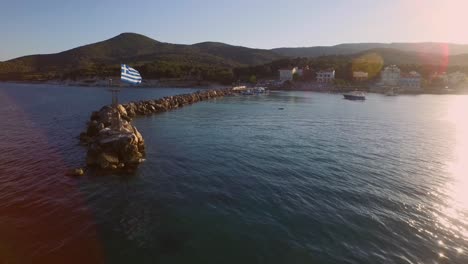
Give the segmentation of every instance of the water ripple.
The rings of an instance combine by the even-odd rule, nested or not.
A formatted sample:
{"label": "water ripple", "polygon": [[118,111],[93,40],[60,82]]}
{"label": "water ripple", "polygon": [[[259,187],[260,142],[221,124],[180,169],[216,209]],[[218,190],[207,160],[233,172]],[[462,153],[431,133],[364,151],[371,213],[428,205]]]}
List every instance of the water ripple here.
{"label": "water ripple", "polygon": [[[67,169],[84,164],[85,151],[75,140],[92,111],[107,103],[110,97],[103,89],[2,84],[0,88],[0,110],[3,114],[0,135],[0,233],[0,245],[12,245],[19,254],[7,254],[7,262],[29,263],[33,260],[46,263],[67,263],[86,252],[87,263],[102,263],[155,262],[186,263],[196,261],[205,263],[468,263],[468,207],[453,195],[460,181],[451,170],[460,135],[452,124],[441,118],[456,96],[400,96],[390,101],[385,97],[371,94],[365,103],[358,104],[342,100],[339,95],[298,92],[273,92],[269,96],[225,98],[204,102],[160,115],[136,119],[135,123],[145,137],[148,159],[133,175],[99,175],[90,169],[85,177],[76,179],[63,176]],[[124,89],[121,94],[123,101],[153,98],[190,91],[167,89]]]}

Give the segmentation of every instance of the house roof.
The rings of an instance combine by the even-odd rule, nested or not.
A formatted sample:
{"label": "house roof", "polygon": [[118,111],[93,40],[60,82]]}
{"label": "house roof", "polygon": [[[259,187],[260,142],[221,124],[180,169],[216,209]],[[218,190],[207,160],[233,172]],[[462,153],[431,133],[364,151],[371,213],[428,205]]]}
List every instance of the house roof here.
{"label": "house roof", "polygon": [[422,76],[417,72],[416,71],[412,71],[408,73],[401,73],[400,77],[401,76],[403,78],[418,78]]}
{"label": "house roof", "polygon": [[321,70],[316,73],[328,73],[333,72],[336,70],[332,68],[328,68],[330,69]]}

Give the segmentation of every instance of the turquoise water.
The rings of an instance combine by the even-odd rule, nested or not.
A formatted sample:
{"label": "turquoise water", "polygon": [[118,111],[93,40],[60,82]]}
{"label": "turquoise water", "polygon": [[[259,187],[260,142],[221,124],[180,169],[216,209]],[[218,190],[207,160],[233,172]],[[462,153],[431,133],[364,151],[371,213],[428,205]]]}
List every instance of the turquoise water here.
{"label": "turquoise water", "polygon": [[[468,97],[427,95],[387,97],[370,93],[366,102],[344,101],[341,95],[306,92],[272,92],[268,95],[245,97],[228,97],[200,103],[170,112],[133,120],[146,140],[147,160],[133,175],[98,175],[90,170],[85,177],[77,179],[63,176],[65,169],[84,164],[85,152],[76,139],[91,111],[108,102],[110,96],[104,89],[2,84],[0,88],[0,109],[3,114],[0,136],[2,155],[0,163],[0,256],[14,264],[34,260],[45,262],[78,261],[119,263],[468,263],[468,181],[466,177],[468,154]],[[125,89],[121,94],[122,101],[152,98],[193,91],[189,89]]]}

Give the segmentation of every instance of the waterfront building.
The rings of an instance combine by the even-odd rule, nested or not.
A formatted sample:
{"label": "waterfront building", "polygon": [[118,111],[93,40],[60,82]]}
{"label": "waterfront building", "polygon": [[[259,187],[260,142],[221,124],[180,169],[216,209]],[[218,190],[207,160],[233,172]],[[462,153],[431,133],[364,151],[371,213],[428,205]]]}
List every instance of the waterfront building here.
{"label": "waterfront building", "polygon": [[448,85],[455,85],[466,82],[467,80],[467,75],[458,71],[457,72],[449,73],[450,74],[445,74],[444,79],[445,83]]}
{"label": "waterfront building", "polygon": [[429,78],[431,80],[437,79],[441,79],[445,81],[446,81],[447,77],[447,73],[445,72],[433,72]]}
{"label": "waterfront building", "polygon": [[283,82],[287,81],[291,81],[293,80],[293,76],[296,74],[300,76],[304,75],[303,74],[303,70],[298,68],[299,67],[294,67],[290,69],[280,69],[279,71],[280,81]]}
{"label": "waterfront building", "polygon": [[335,77],[335,70],[333,69],[328,69],[326,70],[322,70],[316,73],[316,78],[317,82],[322,83],[330,83],[334,81]]}
{"label": "waterfront building", "polygon": [[407,92],[419,92],[421,89],[421,75],[415,71],[411,71],[410,73],[401,74],[400,76],[399,83],[400,88]]}
{"label": "waterfront building", "polygon": [[381,85],[386,86],[395,86],[399,85],[400,80],[400,76],[401,72],[399,68],[395,65],[392,65],[385,67],[381,74]]}
{"label": "waterfront building", "polygon": [[364,81],[368,79],[369,75],[367,72],[360,71],[356,71],[354,72],[353,73],[353,79],[356,81]]}

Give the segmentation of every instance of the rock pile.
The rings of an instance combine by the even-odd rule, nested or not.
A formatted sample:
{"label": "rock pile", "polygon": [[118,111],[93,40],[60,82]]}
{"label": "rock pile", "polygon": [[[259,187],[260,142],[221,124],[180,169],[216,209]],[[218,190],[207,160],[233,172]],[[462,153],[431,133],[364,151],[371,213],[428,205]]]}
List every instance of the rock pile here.
{"label": "rock pile", "polygon": [[188,94],[184,94],[173,96],[166,97],[158,99],[136,102],[132,102],[127,104],[121,105],[126,111],[128,117],[132,117],[146,115],[168,111],[201,101],[202,101],[217,97],[221,97],[234,94],[231,89],[223,89],[221,90],[213,90],[199,91],[194,93]]}
{"label": "rock pile", "polygon": [[131,121],[133,117],[153,114],[167,111],[212,98],[225,96],[234,94],[231,89],[224,89],[220,90],[209,90],[201,91],[190,94],[185,94],[161,98],[161,99],[143,101],[113,106],[104,106],[99,111],[93,112],[87,126],[87,131],[80,134],[80,141],[88,146],[87,159],[87,165],[113,170],[134,168],[144,161],[145,155],[145,149],[144,140],[142,136],[135,126],[131,125]]}

